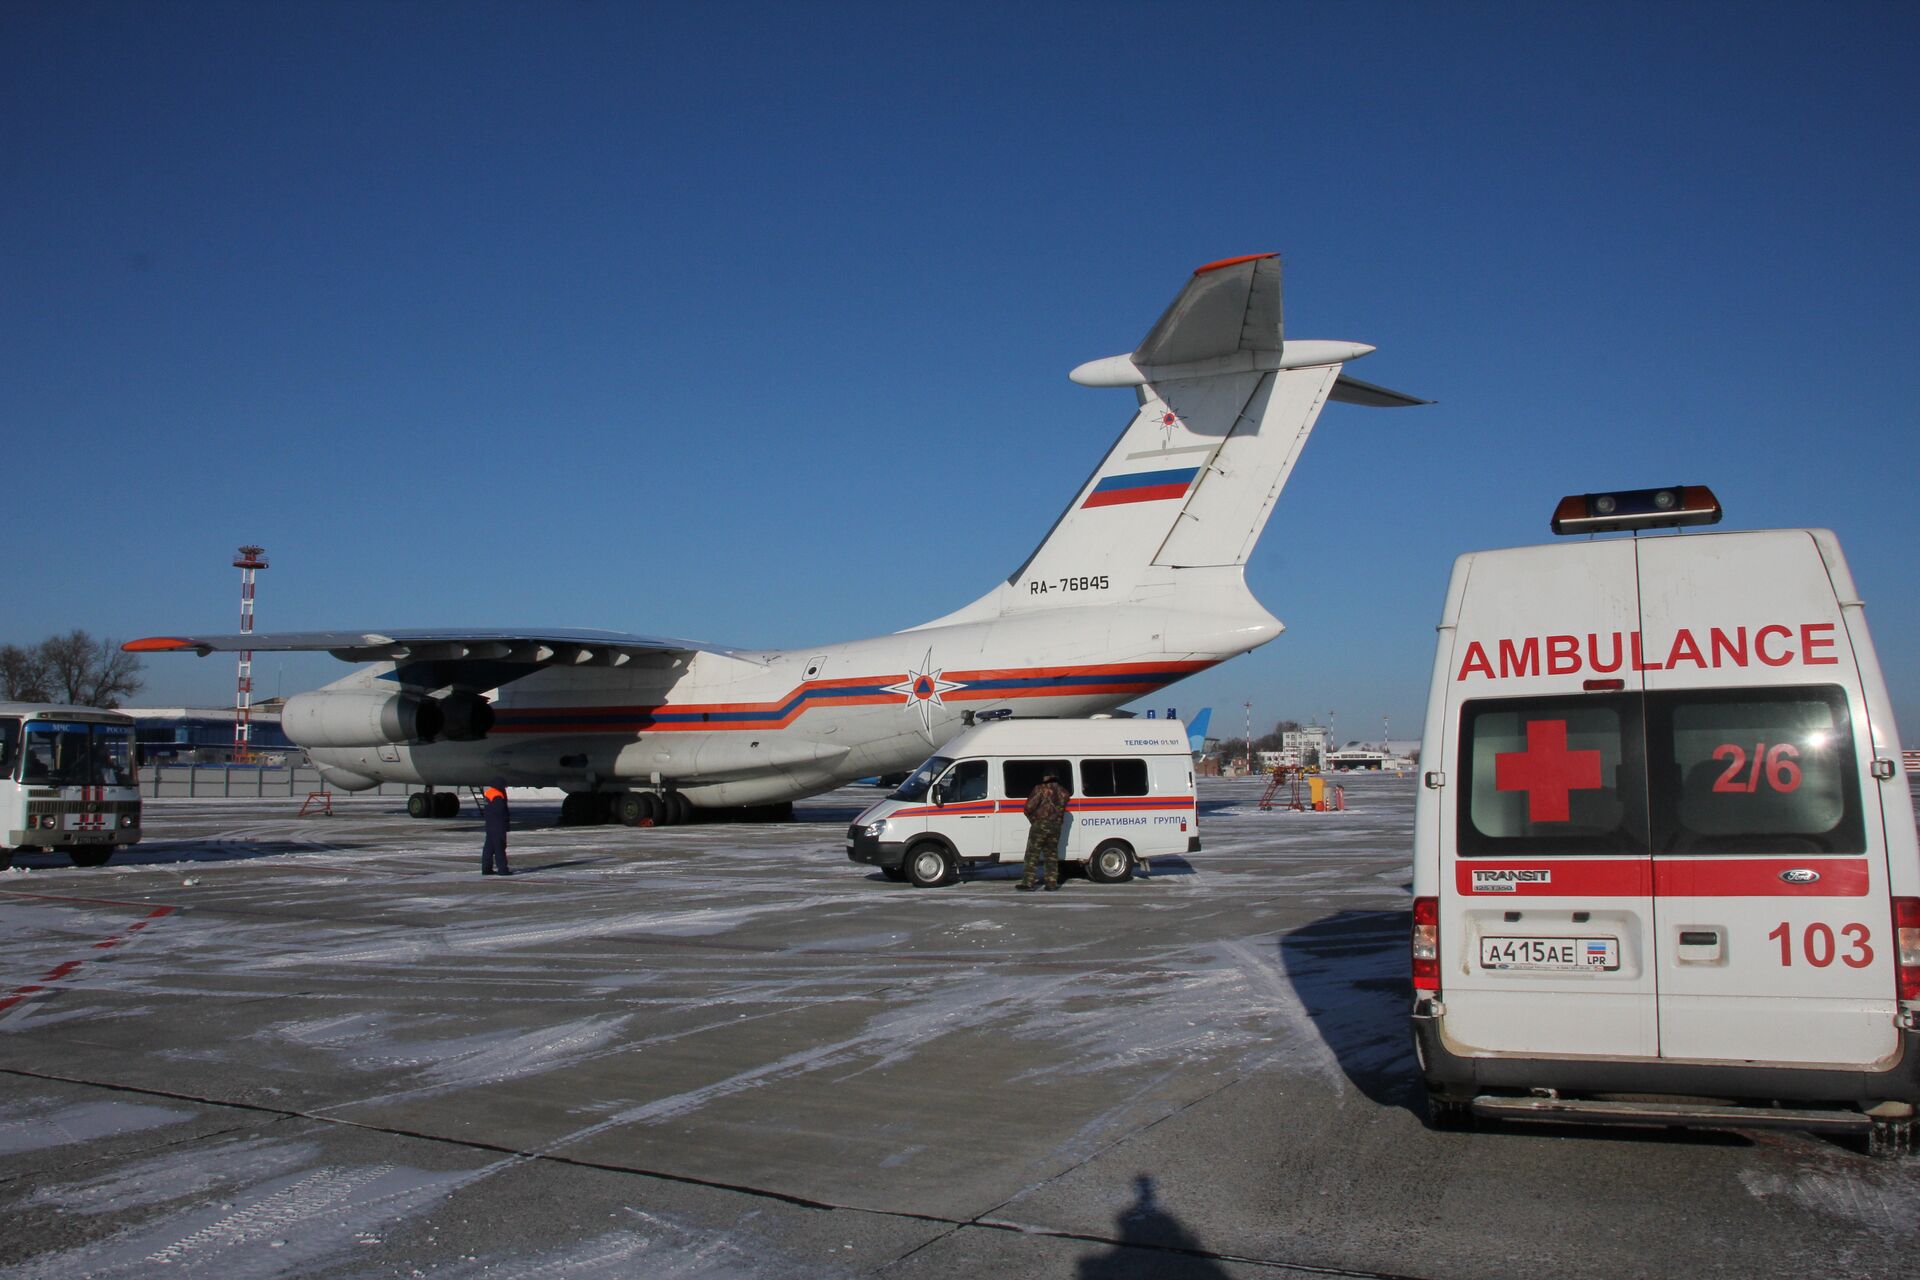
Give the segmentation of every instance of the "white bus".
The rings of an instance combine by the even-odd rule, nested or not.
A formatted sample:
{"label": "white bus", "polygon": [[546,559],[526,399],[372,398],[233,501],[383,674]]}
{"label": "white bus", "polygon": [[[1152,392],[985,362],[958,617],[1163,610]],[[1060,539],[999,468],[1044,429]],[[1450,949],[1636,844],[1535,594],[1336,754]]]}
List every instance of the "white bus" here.
{"label": "white bus", "polygon": [[114,711],[64,705],[0,702],[0,870],[9,867],[15,850],[65,851],[77,866],[98,866],[107,862],[116,847],[137,843],[141,830],[141,804],[133,752],[134,719]]}

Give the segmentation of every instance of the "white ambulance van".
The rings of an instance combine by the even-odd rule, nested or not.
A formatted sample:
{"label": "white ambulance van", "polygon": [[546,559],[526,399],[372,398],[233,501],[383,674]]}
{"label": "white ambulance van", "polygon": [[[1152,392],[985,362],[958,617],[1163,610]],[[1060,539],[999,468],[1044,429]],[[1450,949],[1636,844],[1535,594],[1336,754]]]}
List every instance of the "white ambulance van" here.
{"label": "white ambulance van", "polygon": [[[1414,1038],[1436,1125],[1481,1117],[1804,1129],[1863,1134],[1873,1152],[1912,1151],[1920,1089],[1920,847],[1891,709],[1855,586],[1832,533],[1805,529],[1610,538],[1467,554],[1456,560],[1439,630],[1416,816],[1412,957]],[[1552,521],[1555,533],[1600,533],[1718,522],[1721,508],[1708,489],[1690,486],[1567,498]]]}
{"label": "white ambulance van", "polygon": [[847,857],[854,862],[877,866],[889,878],[928,888],[953,882],[964,865],[1023,861],[1030,824],[1022,811],[1026,798],[1048,772],[1071,793],[1061,855],[1063,864],[1082,863],[1090,880],[1106,883],[1128,880],[1153,857],[1199,850],[1192,756],[1186,726],[1179,720],[1104,719],[1002,719],[969,727],[944,745],[889,796],[863,812],[848,830]]}

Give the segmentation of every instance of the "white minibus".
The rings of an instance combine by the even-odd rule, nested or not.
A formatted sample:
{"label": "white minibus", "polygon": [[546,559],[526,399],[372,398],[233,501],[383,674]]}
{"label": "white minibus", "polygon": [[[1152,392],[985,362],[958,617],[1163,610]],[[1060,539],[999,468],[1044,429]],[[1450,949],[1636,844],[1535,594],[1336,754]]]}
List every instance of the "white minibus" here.
{"label": "white minibus", "polygon": [[1482,1117],[1730,1127],[1775,1126],[1863,1134],[1874,1151],[1911,1150],[1920,1084],[1920,845],[1891,709],[1858,594],[1833,534],[1809,529],[1638,536],[1640,529],[1717,522],[1720,504],[1701,486],[1570,497],[1553,520],[1555,532],[1630,535],[1468,554],[1456,560],[1439,630],[1416,813],[1412,946],[1413,1032],[1436,1124]]}
{"label": "white minibus", "polygon": [[1153,857],[1199,850],[1191,749],[1185,725],[1177,720],[1099,718],[1095,719],[1000,719],[965,729],[910,775],[892,795],[865,810],[849,829],[846,850],[849,860],[878,867],[889,878],[927,888],[952,882],[965,865],[1023,861],[1030,824],[1022,811],[1026,798],[1047,772],[1059,779],[1072,796],[1062,834],[1061,863],[1083,865],[1090,880],[1106,883],[1128,880]]}

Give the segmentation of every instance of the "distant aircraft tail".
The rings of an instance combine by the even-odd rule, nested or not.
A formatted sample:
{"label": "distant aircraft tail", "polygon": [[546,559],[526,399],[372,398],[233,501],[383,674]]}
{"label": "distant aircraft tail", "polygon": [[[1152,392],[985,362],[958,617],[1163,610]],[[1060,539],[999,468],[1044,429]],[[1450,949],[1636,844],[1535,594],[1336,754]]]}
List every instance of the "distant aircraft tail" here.
{"label": "distant aircraft tail", "polygon": [[1374,350],[1362,343],[1282,340],[1280,258],[1266,253],[1200,267],[1133,353],[1082,364],[1071,376],[1086,386],[1133,386],[1141,403],[1136,415],[1027,561],[989,595],[939,623],[1095,604],[1171,604],[1184,586],[1216,591],[1228,583],[1242,584],[1241,572],[1327,400],[1336,399],[1379,406],[1421,404],[1425,401],[1341,377],[1341,365]]}
{"label": "distant aircraft tail", "polygon": [[1203,709],[1188,722],[1190,750],[1196,757],[1204,753],[1211,713],[1211,707]]}

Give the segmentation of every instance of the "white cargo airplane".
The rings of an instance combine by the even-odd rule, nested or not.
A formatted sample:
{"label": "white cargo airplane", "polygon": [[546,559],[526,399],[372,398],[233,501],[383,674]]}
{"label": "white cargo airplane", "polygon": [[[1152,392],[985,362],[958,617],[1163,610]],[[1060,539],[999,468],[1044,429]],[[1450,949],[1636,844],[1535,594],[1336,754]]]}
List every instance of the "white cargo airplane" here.
{"label": "white cargo airplane", "polygon": [[[282,726],[334,786],[358,791],[388,780],[456,788],[503,775],[512,785],[557,786],[569,793],[562,821],[677,822],[699,809],[777,805],[863,777],[910,769],[973,717],[1000,714],[1079,717],[1107,711],[1272,640],[1283,629],[1246,588],[1243,567],[1326,401],[1385,407],[1427,403],[1343,376],[1342,365],[1374,350],[1355,342],[1282,340],[1280,259],[1262,253],[1201,266],[1134,352],[1083,364],[1070,375],[1083,386],[1135,388],[1140,409],[1029,559],[979,600],[946,616],[890,636],[771,652],[593,630],[435,629],[157,637],[128,642],[129,652],[322,650],[369,667],[285,703]],[[414,804],[417,815],[436,811],[431,798]],[[440,797],[442,816],[458,806],[452,796]]]}

